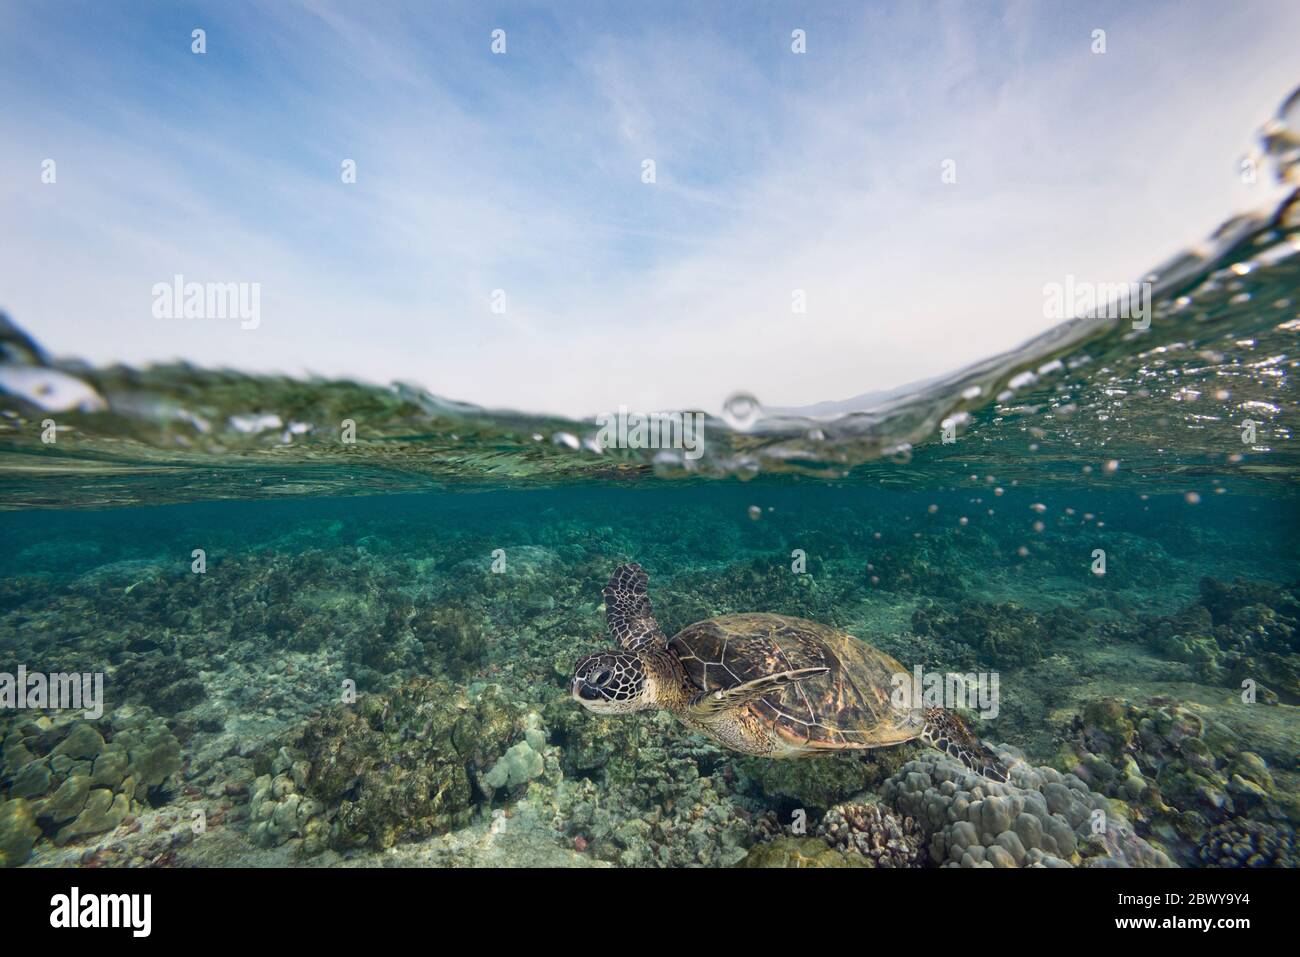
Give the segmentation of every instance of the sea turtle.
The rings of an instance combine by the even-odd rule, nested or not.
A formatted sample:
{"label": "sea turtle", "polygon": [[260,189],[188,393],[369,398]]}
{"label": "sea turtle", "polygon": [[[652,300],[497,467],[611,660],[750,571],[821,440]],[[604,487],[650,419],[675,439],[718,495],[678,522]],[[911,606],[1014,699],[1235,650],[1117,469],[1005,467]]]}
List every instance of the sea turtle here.
{"label": "sea turtle", "polygon": [[769,613],[727,614],[690,625],[669,640],[655,621],[647,591],[648,576],[638,563],[619,565],[604,592],[608,628],[623,650],[589,655],[576,665],[571,695],[587,709],[602,714],[626,713],[654,708],[667,710],[688,726],[739,752],[771,758],[794,758],[886,747],[917,739],[947,753],[986,778],[1005,783],[1008,770],[995,753],[982,743],[953,710],[896,703],[894,677],[909,674],[893,657],[843,632],[811,621]]}

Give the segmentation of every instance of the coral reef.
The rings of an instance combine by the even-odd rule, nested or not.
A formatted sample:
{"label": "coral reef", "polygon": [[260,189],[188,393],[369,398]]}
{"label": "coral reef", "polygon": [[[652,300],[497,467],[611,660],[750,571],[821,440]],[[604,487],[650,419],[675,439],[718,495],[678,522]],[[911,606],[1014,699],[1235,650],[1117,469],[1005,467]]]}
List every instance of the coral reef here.
{"label": "coral reef", "polygon": [[1287,822],[1292,829],[1300,820],[1300,800],[1278,789],[1264,760],[1247,749],[1226,729],[1168,698],[1156,697],[1142,707],[1115,697],[1091,700],[1074,722],[1072,747],[1060,760],[1091,786],[1126,803],[1142,832],[1160,839],[1185,862],[1193,862],[1213,827],[1257,821],[1268,824]]}
{"label": "coral reef", "polygon": [[869,860],[861,855],[850,854],[833,849],[824,840],[814,837],[791,837],[787,836],[755,846],[736,866],[746,868],[841,868],[870,866]]}
{"label": "coral reef", "polygon": [[1200,600],[1172,615],[1144,618],[1136,628],[1126,632],[1127,637],[1145,644],[1164,657],[1190,665],[1196,677],[1207,683],[1239,687],[1246,681],[1254,682],[1259,700],[1300,704],[1300,582],[1285,588],[1266,582],[1239,579],[1229,585],[1207,576],[1200,581]]}
{"label": "coral reef", "polygon": [[924,603],[915,610],[912,620],[913,630],[920,635],[930,635],[969,646],[976,650],[980,661],[999,667],[1016,667],[1034,664],[1043,658],[1045,648],[1077,636],[1080,630],[1078,617],[1065,608],[1059,608],[1040,614],[1011,603],[991,604],[986,602],[962,600],[953,611],[947,611],[932,602]]}
{"label": "coral reef", "polygon": [[[106,717],[93,723],[54,714],[0,714],[0,864],[122,865],[544,862],[568,866],[1150,866],[1295,866],[1296,740],[1298,589],[1232,575],[1269,574],[1286,559],[1277,541],[1265,562],[1257,539],[1153,521],[1149,536],[1117,531],[1119,507],[1140,527],[1144,505],[1112,501],[1105,531],[1097,505],[1052,500],[1046,513],[1029,506],[1047,498],[972,473],[970,488],[942,496],[904,492],[883,510],[867,492],[752,485],[685,508],[668,495],[540,496],[525,507],[490,495],[413,503],[352,501],[273,520],[240,511],[240,522],[132,517],[143,531],[91,534],[84,517],[0,555],[0,658],[48,671],[105,672]],[[648,566],[655,609],[666,631],[728,611],[769,610],[835,624],[911,664],[965,671],[1005,667],[1000,714],[979,730],[1033,754],[1005,787],[985,781],[917,744],[809,761],[764,761],[720,749],[662,713],[597,717],[568,696],[574,661],[608,643],[600,594],[613,564],[630,558]],[[1105,577],[1088,572],[1087,555],[1103,544],[1111,554]],[[1255,681],[1262,709],[1237,703],[1245,678]],[[188,555],[197,544],[208,549],[207,573],[191,573]],[[981,522],[989,505],[1024,520]],[[206,834],[188,826],[197,810],[206,815]],[[356,686],[355,703],[339,703],[340,688]],[[801,574],[790,567],[795,549],[807,558]]]}
{"label": "coral reef", "polygon": [[58,846],[118,828],[129,816],[161,797],[160,787],[181,767],[180,744],[164,723],[145,709],[120,708],[110,717],[93,722],[64,713],[37,716],[23,715],[0,723],[0,736],[3,740],[0,806],[0,860],[10,867],[24,862],[42,836]]}
{"label": "coral reef", "polygon": [[873,789],[913,756],[918,746],[906,745],[899,747],[796,761],[755,758],[737,758],[734,763],[742,776],[750,782],[755,791],[769,801],[791,808],[799,807],[821,812],[866,790]]}
{"label": "coral reef", "polygon": [[1226,821],[1216,825],[1205,834],[1204,841],[1198,852],[1199,861],[1206,866],[1225,867],[1300,867],[1300,852],[1293,829],[1257,821]]}
{"label": "coral reef", "polygon": [[116,687],[124,699],[146,705],[162,715],[174,715],[197,705],[207,697],[206,688],[194,668],[181,658],[155,653],[133,655],[115,671]]}
{"label": "coral reef", "polygon": [[[498,788],[518,787],[544,771],[545,736],[535,718],[532,722],[493,685],[471,694],[446,682],[420,677],[404,683],[389,693],[363,694],[355,704],[338,704],[309,722],[277,751],[266,773],[258,777],[250,790],[250,837],[259,843],[274,845],[301,839],[303,853],[317,853],[326,845],[341,849],[363,847],[382,849],[468,824],[476,804]],[[521,734],[526,757],[508,747]],[[555,766],[559,758],[548,755]]]}
{"label": "coral reef", "polygon": [[897,818],[876,804],[850,803],[831,807],[818,826],[817,833],[832,847],[859,855],[871,866],[891,868],[921,867],[924,859],[924,833],[911,817]]}
{"label": "coral reef", "polygon": [[1006,750],[1002,756],[1011,766],[1012,780],[1004,785],[979,777],[945,755],[930,751],[908,763],[882,786],[881,798],[896,813],[913,819],[925,835],[925,849],[932,864],[954,867],[1172,866],[1168,856],[1142,839],[1104,796],[1091,792],[1082,780],[1049,767],[1031,767]]}

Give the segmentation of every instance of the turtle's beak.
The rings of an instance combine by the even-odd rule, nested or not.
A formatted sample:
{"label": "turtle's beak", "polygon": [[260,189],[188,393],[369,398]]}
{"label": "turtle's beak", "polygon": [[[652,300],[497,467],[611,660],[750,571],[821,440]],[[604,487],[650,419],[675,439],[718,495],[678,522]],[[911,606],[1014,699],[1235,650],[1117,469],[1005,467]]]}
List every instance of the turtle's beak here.
{"label": "turtle's beak", "polygon": [[572,697],[580,702],[593,702],[599,700],[603,697],[598,690],[582,679],[575,679],[572,691]]}

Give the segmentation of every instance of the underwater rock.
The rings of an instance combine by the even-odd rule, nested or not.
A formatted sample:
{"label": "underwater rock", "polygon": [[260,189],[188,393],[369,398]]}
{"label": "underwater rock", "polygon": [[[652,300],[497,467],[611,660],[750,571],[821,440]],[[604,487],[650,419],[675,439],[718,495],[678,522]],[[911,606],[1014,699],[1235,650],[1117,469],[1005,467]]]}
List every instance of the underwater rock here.
{"label": "underwater rock", "polygon": [[930,863],[947,867],[1060,867],[1079,866],[1162,867],[1174,866],[1169,857],[1140,837],[1104,796],[1091,792],[1081,779],[1046,766],[1035,768],[1004,754],[1011,771],[1011,782],[1002,784],[977,776],[946,755],[928,751],[907,764],[881,787],[882,802],[899,814],[913,818],[924,834]]}
{"label": "underwater rock", "polygon": [[63,845],[78,837],[90,836],[112,830],[122,823],[129,812],[131,797],[124,793],[113,794],[111,790],[104,788],[97,788],[90,791],[83,808],[76,818],[57,832],[53,840],[56,845]]}
{"label": "underwater rock", "polygon": [[4,773],[0,777],[0,800],[14,806],[8,812],[31,820],[38,829],[33,842],[45,836],[58,846],[114,829],[147,802],[147,790],[161,785],[181,767],[180,744],[163,721],[146,709],[136,710],[125,706],[95,723],[63,712],[35,718],[25,716],[0,722],[0,734],[4,741]]}
{"label": "underwater rock", "polygon": [[765,797],[783,799],[795,806],[822,811],[876,786],[902,766],[915,751],[911,747],[897,747],[852,754],[826,756],[810,760],[773,760],[761,758],[737,758],[734,763],[738,769]]}
{"label": "underwater rock", "polygon": [[93,759],[104,747],[104,738],[90,723],[75,723],[66,737],[51,750],[51,755],[65,755],[73,759]]}
{"label": "underwater rock", "polygon": [[249,840],[261,847],[277,847],[292,839],[301,839],[302,852],[307,855],[319,853],[325,849],[328,836],[328,823],[321,815],[325,809],[323,805],[303,793],[310,775],[310,765],[300,754],[281,746],[272,763],[270,772],[254,779],[248,787],[249,810]]}
{"label": "underwater rock", "polygon": [[840,868],[872,866],[869,859],[860,854],[852,854],[833,848],[819,837],[794,837],[786,836],[754,846],[744,858],[735,866],[745,868]]}
{"label": "underwater rock", "polygon": [[[617,755],[633,755],[645,734],[650,717],[638,715],[604,717],[589,713],[576,706],[567,695],[553,697],[543,708],[544,722],[562,748],[562,762],[566,774],[574,777],[586,775],[603,768]],[[563,676],[566,681],[572,676],[573,663],[566,655]]]}
{"label": "underwater rock", "polygon": [[924,834],[916,823],[909,817],[898,818],[874,804],[848,803],[831,808],[818,825],[817,832],[831,847],[861,855],[870,866],[894,868],[921,867],[924,857]]}
{"label": "underwater rock", "polygon": [[1201,597],[1200,604],[1208,610],[1215,624],[1229,624],[1237,611],[1252,606],[1261,606],[1275,609],[1286,617],[1294,619],[1300,613],[1295,592],[1295,586],[1285,589],[1271,582],[1246,580],[1239,577],[1230,585],[1208,576],[1201,579],[1199,587]]}
{"label": "underwater rock", "polygon": [[1080,619],[1072,612],[1061,607],[1042,614],[1028,610],[1014,603],[993,604],[976,601],[962,600],[954,612],[949,612],[932,602],[921,604],[912,615],[912,627],[915,634],[953,641],[974,648],[983,662],[1002,667],[1020,667],[1037,663],[1044,657],[1044,649],[1081,634]]}
{"label": "underwater rock", "polygon": [[1232,733],[1173,700],[1156,696],[1142,707],[1118,698],[1092,699],[1073,723],[1074,749],[1062,759],[1083,779],[1107,795],[1127,802],[1141,830],[1174,847],[1182,860],[1192,863],[1213,825],[1251,821],[1299,823],[1295,801],[1278,792],[1265,762],[1257,754],[1242,749]]}
{"label": "underwater rock", "polygon": [[787,563],[756,559],[730,564],[720,572],[696,574],[682,580],[665,578],[654,586],[664,595],[655,599],[655,612],[666,635],[671,635],[694,622],[729,613],[751,612],[756,609],[830,623],[836,619],[837,604],[833,595],[819,585],[814,573],[792,574]]}
{"label": "underwater rock", "polygon": [[1300,583],[1284,588],[1269,582],[1239,580],[1229,585],[1206,576],[1200,583],[1201,599],[1170,616],[1143,618],[1135,628],[1120,634],[1144,644],[1165,658],[1190,665],[1199,681],[1237,688],[1249,680],[1255,684],[1258,698],[1266,703],[1280,699],[1289,704],[1300,704]]}
{"label": "underwater rock", "polygon": [[484,782],[492,788],[503,788],[513,790],[542,775],[545,769],[544,752],[546,742],[544,733],[538,727],[530,727],[525,732],[525,740],[511,747],[501,759],[496,762],[483,778]]}
{"label": "underwater rock", "polygon": [[27,861],[36,842],[41,837],[41,830],[36,824],[31,805],[27,800],[19,798],[10,800],[0,800],[0,868],[19,866]]}
{"label": "underwater rock", "polygon": [[[250,839],[267,846],[302,837],[304,853],[315,853],[324,847],[385,849],[399,842],[418,840],[468,824],[479,797],[471,779],[497,764],[515,739],[524,733],[523,747],[535,754],[534,745],[546,746],[539,729],[526,727],[525,714],[494,685],[470,694],[444,681],[419,676],[386,693],[363,694],[355,704],[337,704],[304,725],[276,755],[269,771],[253,781],[249,801]],[[505,779],[509,784],[512,774],[532,774],[536,762],[522,757],[506,766]]]}
{"label": "underwater rock", "polygon": [[195,706],[207,698],[207,690],[193,667],[182,658],[154,653],[137,656],[114,672],[113,681],[125,699],[145,704],[158,713],[172,715]]}
{"label": "underwater rock", "polygon": [[741,792],[728,760],[717,747],[683,733],[666,714],[629,722],[642,725],[642,734],[632,752],[619,751],[593,776],[567,780],[557,789],[551,813],[553,827],[574,839],[581,838],[586,851],[599,859],[626,866],[729,866],[743,859],[749,846],[778,832],[773,812],[755,810]]}
{"label": "underwater rock", "polygon": [[1300,867],[1300,849],[1297,845],[1294,828],[1250,820],[1224,822],[1213,827],[1207,832],[1198,853],[1199,861],[1206,866],[1227,867],[1280,867],[1293,868]]}
{"label": "underwater rock", "polygon": [[459,606],[441,606],[425,604],[415,610],[410,625],[412,632],[428,653],[452,678],[461,679],[476,671],[486,659],[488,646],[484,631],[482,617]]}

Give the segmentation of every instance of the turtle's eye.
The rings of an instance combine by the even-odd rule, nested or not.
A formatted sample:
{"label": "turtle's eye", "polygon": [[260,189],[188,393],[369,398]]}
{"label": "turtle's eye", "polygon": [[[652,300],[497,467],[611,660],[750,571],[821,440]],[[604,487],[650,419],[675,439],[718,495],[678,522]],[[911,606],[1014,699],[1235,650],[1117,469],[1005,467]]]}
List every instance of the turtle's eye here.
{"label": "turtle's eye", "polygon": [[597,687],[604,687],[609,683],[612,677],[612,671],[607,668],[601,668],[592,673],[589,677],[589,682]]}

